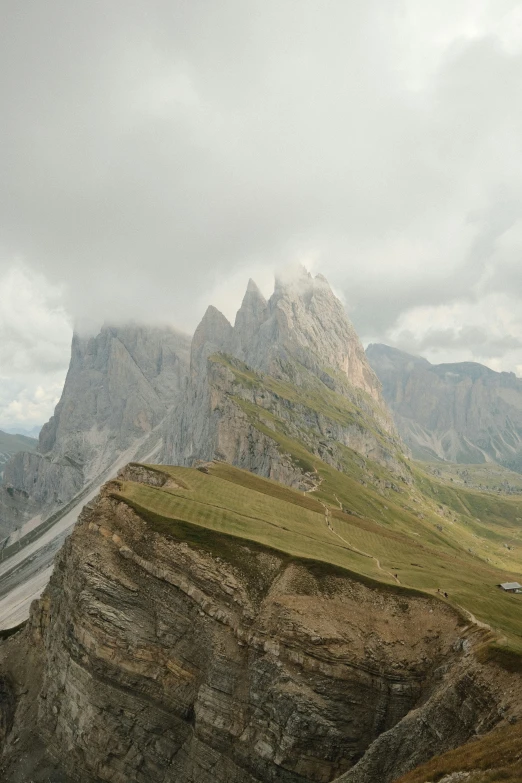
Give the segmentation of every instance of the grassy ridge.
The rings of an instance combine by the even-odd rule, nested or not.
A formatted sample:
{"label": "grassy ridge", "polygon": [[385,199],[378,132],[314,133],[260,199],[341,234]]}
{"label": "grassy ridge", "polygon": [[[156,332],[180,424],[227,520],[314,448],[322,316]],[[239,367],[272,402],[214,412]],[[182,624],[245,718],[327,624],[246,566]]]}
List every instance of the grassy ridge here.
{"label": "grassy ridge", "polygon": [[[208,474],[189,468],[161,466],[161,470],[184,484],[186,488],[159,488],[128,481],[121,481],[116,496],[128,503],[158,532],[214,548],[227,536],[229,555],[242,539],[278,551],[292,558],[304,558],[339,567],[385,586],[398,586],[393,575],[398,574],[401,589],[426,592],[438,597],[438,587],[449,593],[449,602],[474,614],[478,619],[495,627],[508,638],[512,651],[522,650],[521,597],[502,593],[496,585],[505,574],[482,563],[465,551],[456,552],[451,545],[433,546],[424,540],[370,519],[343,513],[339,507],[322,500],[331,490],[327,483],[336,480],[335,490],[344,489],[343,496],[348,500],[354,489],[353,480],[346,476],[347,485],[341,489],[343,475],[316,459],[317,471],[324,479],[317,493],[305,494],[222,463],[213,463]],[[373,490],[359,485],[357,489],[369,506],[374,501]],[[326,522],[324,505],[328,506],[330,526]]]}
{"label": "grassy ridge", "polygon": [[470,776],[466,778],[466,783],[520,783],[522,779],[522,725],[516,725],[493,731],[477,741],[470,742],[450,752],[435,758],[400,778],[396,783],[424,783],[431,780],[435,783],[453,772],[470,771]]}
{"label": "grassy ridge", "polygon": [[163,489],[130,482],[121,482],[119,497],[130,502],[146,521],[151,522],[151,514],[155,515],[154,526],[161,525],[161,531],[178,537],[180,523],[188,523],[192,526],[250,541],[275,549],[291,556],[321,560],[378,579],[377,569],[372,559],[356,553],[334,536],[327,534],[323,508],[318,504],[319,510],[310,510],[297,503],[242,486],[240,482],[234,482],[187,468],[167,468],[174,478],[181,478],[191,489]]}
{"label": "grassy ridge", "polygon": [[[207,474],[186,468],[160,467],[186,487],[182,489],[159,489],[123,481],[117,495],[132,506],[155,530],[209,549],[246,570],[252,569],[250,583],[256,584],[258,560],[247,553],[260,548],[274,550],[289,559],[304,559],[322,574],[340,569],[381,590],[427,594],[444,601],[439,590],[448,592],[448,601],[468,622],[470,614],[496,631],[497,641],[478,650],[479,656],[510,671],[522,672],[522,596],[503,593],[497,586],[500,581],[522,581],[522,495],[501,495],[494,481],[490,492],[457,483],[450,470],[437,477],[425,466],[404,460],[371,414],[371,401],[363,400],[361,406],[350,391],[345,397],[299,367],[299,385],[251,372],[242,364],[219,354],[211,359],[233,371],[235,382],[231,399],[259,432],[271,439],[280,451],[315,482],[315,491],[305,494],[223,463],[212,463]],[[468,783],[521,782],[520,756],[522,732],[517,726],[504,734],[499,733],[434,760],[416,777],[405,776],[404,783],[422,783],[439,780],[446,772],[475,769],[480,772]],[[384,447],[379,463],[366,459],[342,443],[331,441],[327,419],[355,431],[369,430]],[[388,470],[382,458],[387,452],[395,468]]]}

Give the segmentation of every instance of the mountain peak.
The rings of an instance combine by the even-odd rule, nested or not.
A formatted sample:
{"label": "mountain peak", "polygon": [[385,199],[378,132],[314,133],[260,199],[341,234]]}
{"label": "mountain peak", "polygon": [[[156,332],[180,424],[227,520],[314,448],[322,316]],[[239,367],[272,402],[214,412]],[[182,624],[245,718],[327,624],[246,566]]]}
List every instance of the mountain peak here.
{"label": "mountain peak", "polygon": [[366,355],[368,360],[378,376],[380,375],[381,367],[390,365],[409,365],[413,366],[415,364],[429,366],[430,362],[423,357],[411,354],[397,348],[380,343],[370,343],[366,349]]}
{"label": "mountain peak", "polygon": [[267,306],[267,302],[256,283],[251,279],[250,279],[240,308],[236,316],[236,327],[238,323],[238,319],[241,321],[243,313],[250,311],[254,311],[265,310]]}
{"label": "mountain peak", "polygon": [[273,296],[277,297],[283,295],[297,296],[298,297],[310,290],[313,285],[313,277],[301,263],[287,265],[277,272],[275,278],[275,287]]}
{"label": "mountain peak", "polygon": [[318,273],[313,280],[321,282],[325,284],[330,288],[329,283],[326,277],[320,273]]}
{"label": "mountain peak", "polygon": [[321,373],[328,367],[342,372],[353,385],[380,399],[380,385],[368,364],[361,344],[342,304],[333,292],[323,275],[312,276],[301,263],[285,267],[276,277],[274,292],[267,304],[256,285],[250,282],[235,323],[235,343],[242,359],[256,369],[266,372],[281,372],[281,361],[286,364],[291,357],[314,372]]}
{"label": "mountain peak", "polygon": [[206,360],[209,355],[216,352],[229,350],[233,337],[233,327],[225,316],[215,306],[209,305],[193,336],[191,351],[191,366],[193,367],[202,360]]}
{"label": "mountain peak", "polygon": [[254,294],[258,296],[264,300],[264,298],[258,286],[254,280],[251,277],[248,282],[246,291],[245,298],[247,294]]}
{"label": "mountain peak", "polygon": [[221,311],[217,309],[214,305],[209,305],[206,310],[200,323],[198,329],[205,325],[205,326],[210,325],[222,324],[225,329],[226,325],[231,326],[230,322],[228,320]]}
{"label": "mountain peak", "polygon": [[257,333],[261,325],[268,318],[268,307],[267,302],[257,285],[252,279],[250,279],[240,308],[236,315],[234,330],[237,349],[241,353],[249,348],[255,341]]}

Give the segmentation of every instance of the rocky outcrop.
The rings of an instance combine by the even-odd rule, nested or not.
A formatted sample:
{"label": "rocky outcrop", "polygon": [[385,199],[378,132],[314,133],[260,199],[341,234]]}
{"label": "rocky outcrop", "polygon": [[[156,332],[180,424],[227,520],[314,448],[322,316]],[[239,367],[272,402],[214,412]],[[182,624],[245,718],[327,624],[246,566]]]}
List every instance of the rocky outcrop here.
{"label": "rocky outcrop", "polygon": [[73,339],[71,361],[63,393],[54,415],[41,431],[39,445],[40,453],[65,456],[88,476],[99,471],[99,462],[107,462],[104,451],[122,451],[138,438],[148,433],[163,419],[168,408],[172,404],[184,383],[188,358],[189,338],[172,330],[137,326],[117,328],[106,326],[95,338],[83,339],[75,335]]}
{"label": "rocky outcrop", "polygon": [[275,290],[267,304],[254,284],[250,284],[237,316],[234,329],[239,350],[237,354],[251,368],[276,376],[285,376],[285,363],[291,361],[300,363],[318,375],[333,370],[341,374],[354,388],[362,390],[378,402],[382,402],[380,384],[368,363],[361,343],[341,303],[333,293],[326,279],[321,274],[313,278],[302,266],[276,279]]}
{"label": "rocky outcrop", "polygon": [[[209,460],[215,457],[294,486],[303,486],[303,472],[284,450],[275,435],[277,419],[285,434],[306,445],[307,449],[337,467],[343,465],[338,443],[382,464],[407,479],[408,472],[398,456],[401,448],[391,417],[382,399],[379,382],[367,361],[361,344],[342,306],[322,276],[313,277],[300,267],[292,277],[277,279],[274,293],[267,302],[253,281],[249,285],[233,326],[213,307],[209,308],[194,335],[191,351],[191,372],[186,394],[173,411],[165,429],[164,446],[160,459],[164,463],[192,465],[196,460]],[[334,397],[329,409],[321,400]]]}
{"label": "rocky outcrop", "polygon": [[390,783],[398,777],[433,757],[463,744],[471,738],[487,733],[500,722],[499,707],[505,695],[501,690],[502,675],[495,681],[491,682],[489,673],[485,671],[472,660],[468,660],[466,664],[438,687],[424,705],[411,712],[394,727],[377,738],[359,763],[350,771],[339,778],[338,783]]}
{"label": "rocky outcrop", "polygon": [[[205,371],[190,388],[191,395],[187,403],[179,406],[174,412],[166,428],[161,462],[191,465],[200,461],[221,460],[291,486],[303,489],[309,488],[309,479],[303,475],[304,471],[278,444],[269,432],[263,432],[256,424],[256,420],[247,414],[238,403],[239,399],[257,399],[250,388],[246,390],[227,366],[215,361],[205,361]],[[268,404],[272,396],[261,390],[263,404]]]}
{"label": "rocky outcrop", "polygon": [[10,521],[14,527],[19,527],[31,516],[45,513],[45,509],[50,509],[62,506],[79,492],[83,485],[82,472],[65,458],[53,460],[38,453],[19,452],[6,466],[3,486],[0,491],[3,496],[0,508],[5,516],[2,517],[2,532],[9,532],[5,529]]}
{"label": "rocky outcrop", "polygon": [[75,335],[72,342],[71,361],[62,396],[50,421],[41,429],[38,454],[18,453],[6,466],[3,484],[0,488],[0,538],[35,514],[48,516],[70,500],[80,490],[102,474],[122,452],[148,436],[157,428],[180,395],[188,373],[189,338],[172,330],[138,326],[114,327],[105,326],[96,337],[84,338]]}
{"label": "rocky outcrop", "polygon": [[234,325],[235,337],[234,353],[246,358],[249,354],[253,353],[252,349],[258,340],[258,333],[261,326],[266,323],[270,316],[270,311],[268,303],[260,291],[256,283],[251,278],[248,283],[246,292],[240,308],[237,312]]}
{"label": "rocky outcrop", "polygon": [[467,363],[432,365],[426,360],[383,345],[369,345],[366,353],[370,363],[382,382],[384,397],[394,414],[396,423],[402,437],[416,458],[430,460],[447,460],[464,463],[481,463],[493,461],[515,470],[522,471],[522,381],[512,373],[499,373],[479,364]]}
{"label": "rocky outcrop", "polygon": [[[499,690],[511,685],[473,659],[471,631],[449,607],[435,600],[359,583],[340,570],[295,560],[247,542],[226,547],[218,534],[195,545],[154,532],[108,485],[95,503],[88,505],[61,553],[52,580],[24,630],[0,645],[0,675],[10,698],[3,699],[0,720],[4,737],[0,773],[12,783],[49,777],[63,783],[99,781],[149,783],[273,783],[324,783],[335,779],[384,783],[404,768],[428,757],[436,737],[456,742],[501,721]],[[124,477],[157,485],[159,473],[134,466]]]}

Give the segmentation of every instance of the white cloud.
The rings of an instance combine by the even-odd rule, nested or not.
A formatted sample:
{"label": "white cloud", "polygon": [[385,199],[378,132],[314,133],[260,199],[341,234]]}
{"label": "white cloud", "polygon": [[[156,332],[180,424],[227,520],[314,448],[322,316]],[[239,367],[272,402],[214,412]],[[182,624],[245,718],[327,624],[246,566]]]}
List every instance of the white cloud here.
{"label": "white cloud", "polygon": [[[31,377],[24,378],[24,386],[16,388],[12,383],[12,379],[0,378],[0,384],[3,388],[3,393],[0,399],[0,429],[15,428],[30,429],[47,421],[51,416],[60,397],[63,386],[64,378],[63,373],[54,373],[39,378]],[[6,390],[10,390],[11,394],[6,394]]]}
{"label": "white cloud", "polygon": [[417,353],[436,363],[455,361],[474,361],[482,363],[498,371],[509,371],[520,374],[520,358],[522,350],[522,316],[518,300],[502,293],[490,293],[475,301],[460,300],[447,305],[416,307],[401,315],[394,326],[385,334],[385,341],[408,352]]}
{"label": "white cloud", "polygon": [[71,328],[69,320],[61,304],[62,290],[50,285],[42,275],[36,275],[19,263],[13,263],[0,270],[0,427],[31,426],[43,423],[49,418],[60,394],[68,364],[70,352]]}
{"label": "white cloud", "polygon": [[[475,357],[499,367],[520,368],[518,311],[522,311],[522,175],[517,164],[521,137],[522,13],[518,0],[443,0],[431,4],[410,0],[331,0],[327,14],[316,0],[266,0],[262,2],[186,3],[179,0],[118,0],[65,6],[60,0],[10,5],[0,30],[0,98],[3,108],[0,196],[0,376],[27,380],[20,403],[28,412],[38,386],[50,390],[67,363],[71,319],[92,330],[104,320],[164,321],[191,331],[211,301],[232,319],[250,275],[268,292],[273,268],[291,261],[311,259],[314,272],[322,271],[342,298],[364,340],[408,340],[441,359]],[[24,258],[25,269],[11,267],[14,257]]]}

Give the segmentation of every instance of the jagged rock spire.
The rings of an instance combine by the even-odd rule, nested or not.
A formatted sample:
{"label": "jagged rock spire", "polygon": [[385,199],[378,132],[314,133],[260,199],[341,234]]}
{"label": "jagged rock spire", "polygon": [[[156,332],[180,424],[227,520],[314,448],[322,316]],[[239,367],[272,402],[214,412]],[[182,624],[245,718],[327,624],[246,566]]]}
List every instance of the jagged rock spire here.
{"label": "jagged rock spire", "polygon": [[251,346],[262,323],[264,323],[269,315],[267,302],[255,282],[250,279],[240,308],[237,313],[234,326],[236,350],[241,354]]}
{"label": "jagged rock spire", "polygon": [[233,327],[224,315],[214,306],[210,305],[207,309],[193,336],[191,350],[191,370],[196,371],[202,368],[202,365],[211,354],[222,351],[227,352],[231,350],[233,343]]}
{"label": "jagged rock spire", "polygon": [[329,368],[344,373],[351,384],[367,392],[376,399],[380,398],[380,385],[366,359],[362,345],[347,315],[344,306],[334,294],[324,275],[312,276],[301,263],[286,268],[278,273],[273,294],[268,302],[262,318],[257,320],[256,327],[250,329],[249,340],[241,340],[243,358],[253,367],[268,372],[274,372],[277,365],[290,359],[296,360],[316,373]]}

